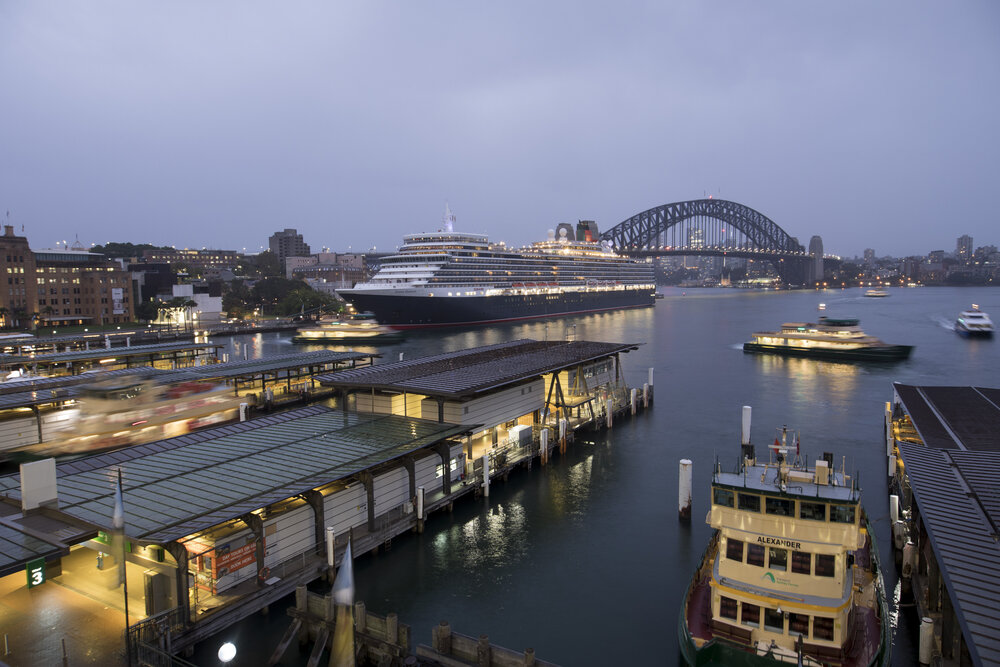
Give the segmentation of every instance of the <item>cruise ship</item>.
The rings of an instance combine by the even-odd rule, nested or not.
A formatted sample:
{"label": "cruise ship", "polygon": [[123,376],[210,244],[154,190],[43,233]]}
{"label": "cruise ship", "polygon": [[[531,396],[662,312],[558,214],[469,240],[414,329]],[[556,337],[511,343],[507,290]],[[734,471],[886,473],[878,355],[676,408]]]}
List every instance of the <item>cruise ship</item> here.
{"label": "cruise ship", "polygon": [[378,321],[395,329],[469,325],[522,320],[654,305],[655,285],[652,264],[621,257],[599,241],[596,223],[582,220],[576,228],[564,223],[548,233],[548,239],[517,250],[489,241],[486,235],[454,231],[454,215],[446,208],[444,229],[440,231],[407,235],[397,253],[383,258],[378,271],[370,281],[337,292],[358,311],[372,311]]}
{"label": "cruise ship", "polygon": [[749,407],[745,407],[741,463],[735,472],[723,472],[718,462],[713,472],[710,509],[706,520],[715,531],[685,596],[678,627],[681,653],[687,665],[768,666],[785,664],[818,667],[887,667],[891,662],[891,644],[885,592],[874,535],[864,513],[856,480],[835,467],[832,454],[825,454],[811,466],[804,465],[796,437],[794,447],[785,428],[775,440],[769,462],[757,461],[749,437]]}

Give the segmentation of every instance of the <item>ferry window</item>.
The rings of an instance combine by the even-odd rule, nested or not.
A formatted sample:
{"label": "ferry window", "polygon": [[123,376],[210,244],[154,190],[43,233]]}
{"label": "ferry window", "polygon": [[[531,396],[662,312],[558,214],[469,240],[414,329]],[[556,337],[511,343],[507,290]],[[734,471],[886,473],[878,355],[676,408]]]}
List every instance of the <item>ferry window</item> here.
{"label": "ferry window", "polygon": [[794,501],[786,499],[767,497],[765,505],[766,513],[784,516],[794,516]]}
{"label": "ferry window", "polygon": [[764,613],[764,628],[773,632],[784,633],[784,617],[782,613],[774,609],[765,608]]}
{"label": "ferry window", "polygon": [[760,496],[740,493],[738,496],[738,509],[743,510],[758,512],[760,511]]}
{"label": "ferry window", "polygon": [[734,507],[734,495],[733,491],[717,488],[713,488],[713,504],[729,507]]}
{"label": "ferry window", "polygon": [[813,618],[813,638],[815,639],[832,641],[834,637],[833,627],[834,623],[832,618],[818,617],[819,616]]}
{"label": "ferry window", "polygon": [[792,551],[792,573],[811,575],[811,555],[809,552],[797,551]]}
{"label": "ferry window", "polygon": [[770,547],[769,550],[769,568],[771,569],[785,571],[787,570],[787,550],[785,549]]}
{"label": "ferry window", "polygon": [[800,501],[799,517],[805,519],[810,519],[824,521],[826,520],[826,504],[822,503],[816,503]]}
{"label": "ferry window", "polygon": [[765,552],[764,547],[757,545],[749,544],[747,551],[747,564],[763,567],[764,565],[764,558]]}
{"label": "ferry window", "polygon": [[809,633],[809,616],[804,614],[790,613],[789,616],[789,630],[790,634],[800,634],[807,637]]}
{"label": "ferry window", "polygon": [[835,556],[830,555],[816,554],[815,576],[833,577],[835,573]]}
{"label": "ferry window", "polygon": [[855,521],[855,507],[852,505],[830,505],[830,521],[835,522],[853,524]]}
{"label": "ferry window", "polygon": [[728,559],[742,562],[743,558],[744,542],[739,540],[735,540],[731,538],[727,538],[726,558]]}
{"label": "ferry window", "polygon": [[734,599],[723,596],[720,599],[720,616],[735,621],[737,618],[737,601]]}
{"label": "ferry window", "polygon": [[743,602],[741,606],[741,623],[759,628],[759,622],[760,608],[756,605]]}

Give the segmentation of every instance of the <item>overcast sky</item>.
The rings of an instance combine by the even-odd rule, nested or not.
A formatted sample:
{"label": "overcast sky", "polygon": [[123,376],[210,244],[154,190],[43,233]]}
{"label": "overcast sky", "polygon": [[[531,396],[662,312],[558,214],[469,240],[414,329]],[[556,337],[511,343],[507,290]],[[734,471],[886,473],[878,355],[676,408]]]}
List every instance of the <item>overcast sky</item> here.
{"label": "overcast sky", "polygon": [[446,201],[457,216],[458,228],[516,244],[539,240],[558,223],[594,218],[603,231],[646,208],[711,195],[744,203],[769,217],[803,243],[819,233],[827,251],[851,257],[872,246],[878,254],[923,254],[932,249],[954,250],[959,234],[971,234],[976,246],[1000,243],[1000,226],[994,204],[1000,173],[1000,2],[887,1],[692,2],[251,2],[52,2],[0,1],[0,209],[37,249],[78,237],[85,244],[121,241],[256,251],[275,229],[297,228],[315,251],[397,247],[403,234],[439,228]]}

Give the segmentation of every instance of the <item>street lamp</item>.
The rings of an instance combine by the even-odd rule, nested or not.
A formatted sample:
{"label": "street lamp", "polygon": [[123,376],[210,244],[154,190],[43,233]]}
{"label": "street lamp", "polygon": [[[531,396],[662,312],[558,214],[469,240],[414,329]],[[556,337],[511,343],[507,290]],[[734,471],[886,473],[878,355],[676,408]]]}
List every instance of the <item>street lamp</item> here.
{"label": "street lamp", "polygon": [[227,642],[220,646],[218,653],[218,657],[224,666],[225,665],[232,661],[236,655],[236,648],[234,644],[230,642]]}

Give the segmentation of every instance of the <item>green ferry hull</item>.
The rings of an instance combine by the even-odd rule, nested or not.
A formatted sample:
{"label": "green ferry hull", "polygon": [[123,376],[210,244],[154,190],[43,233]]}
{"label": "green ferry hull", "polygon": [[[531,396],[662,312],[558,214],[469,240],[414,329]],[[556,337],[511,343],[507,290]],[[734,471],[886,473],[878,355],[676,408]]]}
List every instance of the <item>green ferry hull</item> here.
{"label": "green ferry hull", "polygon": [[747,353],[754,353],[775,354],[785,356],[851,361],[899,361],[907,359],[911,353],[914,346],[902,345],[890,345],[842,351],[816,348],[799,348],[788,346],[770,345],[748,342],[743,344],[743,351]]}

